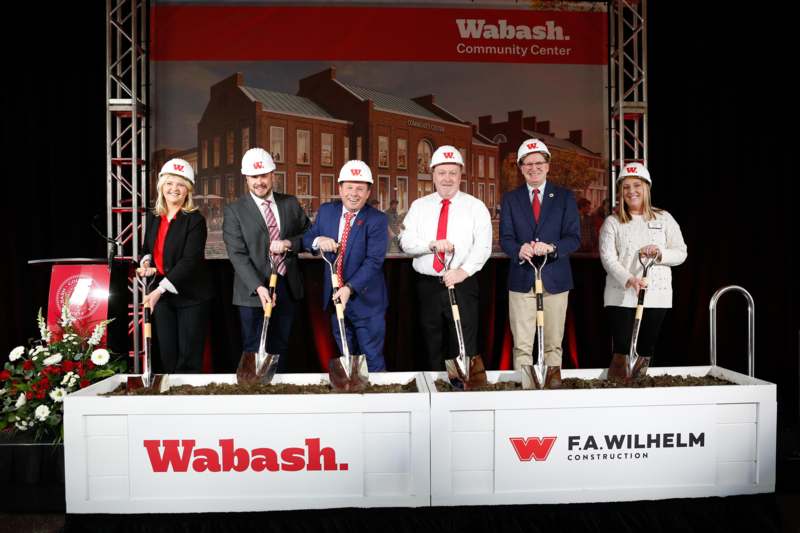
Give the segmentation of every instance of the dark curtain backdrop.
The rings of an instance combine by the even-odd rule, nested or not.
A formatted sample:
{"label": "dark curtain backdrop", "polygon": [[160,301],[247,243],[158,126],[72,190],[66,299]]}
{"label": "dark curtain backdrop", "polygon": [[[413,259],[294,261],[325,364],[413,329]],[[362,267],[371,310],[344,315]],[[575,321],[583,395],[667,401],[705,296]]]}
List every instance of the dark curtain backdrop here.
{"label": "dark curtain backdrop", "polygon": [[[756,300],[756,376],[778,383],[781,415],[793,420],[797,410],[798,345],[796,231],[797,172],[795,167],[796,91],[791,80],[793,18],[775,6],[738,8],[728,4],[657,2],[649,2],[649,143],[654,202],[670,211],[680,223],[689,247],[689,260],[674,270],[675,308],[666,321],[658,351],[659,365],[704,364],[708,361],[708,301],[715,289],[737,283],[749,289]],[[105,44],[103,3],[95,2],[16,5],[16,21],[36,20],[36,30],[19,37],[4,33],[3,138],[5,167],[2,200],[3,283],[0,301],[0,357],[35,333],[34,314],[47,301],[47,268],[27,266],[28,259],[104,255],[105,246],[88,227],[94,215],[105,213]],[[601,312],[603,273],[596,259],[573,260],[576,286],[569,303],[575,335],[567,335],[581,367],[602,366],[608,357],[608,340]],[[392,293],[392,305],[387,315],[387,359],[391,369],[403,370],[418,368],[420,357],[408,260],[389,260],[385,269]],[[480,275],[483,325],[481,344],[491,367],[496,368],[508,347],[505,335],[507,306],[503,282],[508,260],[494,260]],[[230,306],[231,269],[225,262],[213,262],[219,289],[211,334],[215,370],[231,370],[238,350],[238,322]],[[746,319],[744,302],[736,295],[727,295],[720,304],[720,365],[746,371]],[[318,370],[316,350],[329,337],[322,328],[313,332],[307,323],[299,323],[293,339],[293,370]],[[303,265],[312,288],[305,313],[318,309],[313,284],[320,282],[320,263],[311,260]]]}

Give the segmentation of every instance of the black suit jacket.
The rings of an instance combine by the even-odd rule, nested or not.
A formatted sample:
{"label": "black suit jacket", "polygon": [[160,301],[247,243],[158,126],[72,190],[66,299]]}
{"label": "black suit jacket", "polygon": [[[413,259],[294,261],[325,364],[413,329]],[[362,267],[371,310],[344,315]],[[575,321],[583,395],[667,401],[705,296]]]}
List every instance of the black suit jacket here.
{"label": "black suit jacket", "polygon": [[[271,270],[268,259],[268,253],[270,241],[268,229],[261,212],[249,191],[234,202],[224,207],[223,236],[229,258],[235,269],[233,297],[233,305],[261,307],[261,303],[255,290],[261,285],[266,286]],[[310,221],[295,196],[273,192],[279,216],[280,238],[291,241],[291,250],[286,257],[287,272],[285,277],[292,296],[297,299],[303,298],[303,280],[299,269],[297,255],[302,249],[302,235],[310,226]]]}
{"label": "black suit jacket", "polygon": [[[199,211],[188,213],[180,211],[170,223],[163,248],[163,268],[166,276],[156,275],[156,283],[165,277],[173,284],[178,291],[177,295],[167,292],[162,297],[169,297],[176,306],[190,305],[209,299],[213,296],[213,288],[209,271],[204,256],[207,234],[206,220]],[[154,249],[162,217],[148,213],[147,226],[143,249],[144,254],[152,254]],[[153,259],[150,265],[155,266]]]}

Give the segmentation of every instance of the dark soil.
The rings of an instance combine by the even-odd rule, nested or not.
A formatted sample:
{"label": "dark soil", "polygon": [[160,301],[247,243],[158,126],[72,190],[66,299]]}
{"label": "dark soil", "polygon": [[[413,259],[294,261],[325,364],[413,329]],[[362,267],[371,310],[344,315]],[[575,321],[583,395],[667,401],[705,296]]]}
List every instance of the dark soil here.
{"label": "dark soil", "polygon": [[[592,379],[588,380],[576,378],[569,378],[563,379],[561,389],[606,389],[629,388],[678,387],[732,385],[736,383],[711,376],[696,377],[690,376],[660,375],[661,376],[643,376],[630,381],[615,379],[610,380],[602,379]],[[496,391],[523,390],[520,382],[499,382],[471,389],[466,392],[479,391]],[[447,381],[440,379],[434,381],[438,392],[460,392],[461,390],[454,387]]]}
{"label": "dark soil", "polygon": [[173,386],[163,393],[159,393],[151,389],[142,388],[128,393],[124,383],[103,396],[112,396],[129,395],[136,396],[159,395],[251,395],[274,394],[305,394],[362,393],[366,394],[385,393],[413,393],[418,392],[416,382],[413,380],[405,384],[376,385],[371,384],[364,390],[360,392],[343,392],[334,390],[330,384],[301,385],[293,384],[250,384],[246,385],[213,383],[202,386],[183,385]]}

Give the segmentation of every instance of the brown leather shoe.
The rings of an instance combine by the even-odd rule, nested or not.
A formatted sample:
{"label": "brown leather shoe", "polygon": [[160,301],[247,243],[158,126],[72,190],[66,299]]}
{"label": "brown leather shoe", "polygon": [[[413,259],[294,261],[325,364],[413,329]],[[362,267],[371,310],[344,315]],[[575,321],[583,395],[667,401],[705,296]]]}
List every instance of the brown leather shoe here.
{"label": "brown leather shoe", "polygon": [[549,366],[547,370],[545,381],[545,388],[550,389],[560,389],[562,384],[560,370],[560,366]]}
{"label": "brown leather shoe", "polygon": [[627,375],[626,371],[627,359],[626,355],[617,353],[614,353],[608,369],[607,376],[607,380],[618,379],[622,380],[626,379]]}

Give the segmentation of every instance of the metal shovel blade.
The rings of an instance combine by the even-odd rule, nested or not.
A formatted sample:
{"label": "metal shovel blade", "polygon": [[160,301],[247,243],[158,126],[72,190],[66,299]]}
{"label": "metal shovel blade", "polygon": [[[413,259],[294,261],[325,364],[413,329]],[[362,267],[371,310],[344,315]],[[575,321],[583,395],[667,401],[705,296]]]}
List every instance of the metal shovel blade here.
{"label": "metal shovel blade", "polygon": [[335,390],[344,392],[349,390],[350,382],[350,373],[345,367],[344,356],[332,358],[330,359],[328,373],[331,384]]}
{"label": "metal shovel blade", "polygon": [[488,384],[485,367],[481,355],[463,357],[459,356],[455,358],[446,360],[445,363],[449,380],[452,386],[461,390],[468,390]]}
{"label": "metal shovel blade", "polygon": [[329,378],[332,385],[335,390],[341,392],[359,392],[365,390],[369,384],[369,374],[365,355],[351,355],[332,358],[329,362]]}
{"label": "metal shovel blade", "polygon": [[546,365],[521,365],[522,379],[522,387],[526,390],[541,390],[545,388],[547,367]]}
{"label": "metal shovel blade", "polygon": [[139,389],[150,389],[158,393],[162,393],[169,389],[170,386],[167,374],[151,374],[150,380],[150,384],[146,385],[143,375],[132,376],[128,376],[126,384],[126,392],[129,393]]}
{"label": "metal shovel blade", "polygon": [[350,367],[351,371],[350,378],[350,390],[355,391],[362,391],[366,389],[369,384],[369,373],[365,354],[358,355],[350,355],[351,364]]}
{"label": "metal shovel blade", "polygon": [[256,352],[243,352],[238,365],[236,373],[238,384],[269,384],[273,378],[278,368],[279,354],[260,354]]}

